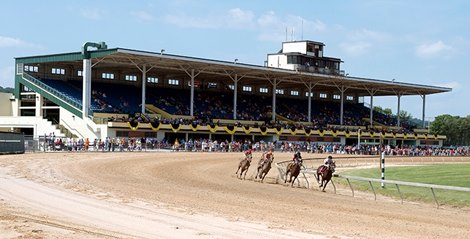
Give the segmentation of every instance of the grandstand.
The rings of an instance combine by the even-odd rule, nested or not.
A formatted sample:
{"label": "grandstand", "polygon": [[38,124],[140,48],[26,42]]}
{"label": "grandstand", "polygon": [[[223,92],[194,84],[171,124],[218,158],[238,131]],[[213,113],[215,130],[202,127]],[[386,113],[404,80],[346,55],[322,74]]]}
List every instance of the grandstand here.
{"label": "grandstand", "polygon": [[[36,137],[54,132],[58,136],[98,139],[109,137],[153,137],[159,139],[211,138],[229,140],[244,139],[274,141],[291,141],[334,142],[344,144],[353,144],[358,142],[375,144],[381,142],[394,145],[442,145],[445,135],[429,135],[418,128],[424,128],[426,95],[451,91],[450,88],[354,77],[346,74],[341,69],[341,59],[324,56],[324,43],[311,41],[282,42],[282,50],[268,55],[264,66],[206,59],[177,55],[120,48],[109,49],[105,43],[84,43],[81,52],[76,52],[15,58],[15,92],[12,101],[12,117],[1,116],[0,128],[23,132]],[[397,107],[400,112],[400,97],[409,95],[421,96],[423,100],[423,125],[419,126],[401,121],[399,117],[373,112],[373,98],[384,96],[397,96]],[[364,97],[370,97],[370,103],[364,103]]]}

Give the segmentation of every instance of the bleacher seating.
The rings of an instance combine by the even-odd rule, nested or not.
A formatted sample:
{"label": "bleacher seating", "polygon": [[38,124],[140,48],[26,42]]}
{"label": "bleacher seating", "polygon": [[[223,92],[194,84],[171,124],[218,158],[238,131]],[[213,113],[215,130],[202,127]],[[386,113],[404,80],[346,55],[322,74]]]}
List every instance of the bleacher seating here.
{"label": "bleacher seating", "polygon": [[[141,88],[133,85],[113,84],[102,82],[92,82],[92,100],[91,107],[94,112],[135,114],[140,111]],[[194,118],[208,123],[215,119],[233,119],[233,91],[213,91],[196,89],[194,97]],[[188,89],[183,89],[147,87],[146,104],[152,104],[172,115],[189,115],[190,93]],[[242,92],[238,95],[237,114],[237,120],[263,121],[268,122],[271,118],[272,97],[252,94],[246,94]],[[311,124],[317,127],[327,127],[327,125],[340,125],[340,102],[312,100],[311,111]],[[308,103],[307,99],[297,99],[278,96],[276,103],[276,114],[295,122],[308,122],[307,111]],[[370,124],[362,119],[369,119],[369,109],[362,104],[345,102],[343,106],[343,125],[352,126],[365,126]],[[68,81],[41,79],[44,83],[62,92],[71,99],[81,104],[82,100],[81,94],[81,81]],[[396,117],[374,112],[374,122],[384,126],[396,126]],[[412,127],[405,122],[401,122],[407,127]]]}

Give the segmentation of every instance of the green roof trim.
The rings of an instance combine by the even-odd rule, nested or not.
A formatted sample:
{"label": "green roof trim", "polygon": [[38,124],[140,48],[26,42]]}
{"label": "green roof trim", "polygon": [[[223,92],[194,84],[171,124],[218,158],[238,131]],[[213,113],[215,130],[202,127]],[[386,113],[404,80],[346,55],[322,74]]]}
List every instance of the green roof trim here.
{"label": "green roof trim", "polygon": [[[84,59],[82,53],[80,52],[73,52],[71,53],[66,53],[46,55],[35,56],[23,57],[19,57],[15,58],[17,64],[20,63],[27,64],[44,63],[51,62],[74,61],[79,61]],[[115,49],[99,50],[93,51],[89,51],[91,58],[95,58],[102,57],[107,55],[112,54],[117,52],[117,48],[113,48]]]}

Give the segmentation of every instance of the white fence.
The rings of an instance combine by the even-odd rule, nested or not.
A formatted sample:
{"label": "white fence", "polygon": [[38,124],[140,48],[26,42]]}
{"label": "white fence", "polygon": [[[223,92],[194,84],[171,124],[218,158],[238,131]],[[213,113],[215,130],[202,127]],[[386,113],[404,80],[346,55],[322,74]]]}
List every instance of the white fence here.
{"label": "white fence", "polygon": [[346,179],[351,190],[353,198],[354,196],[354,190],[351,183],[351,180],[361,181],[368,182],[374,194],[375,201],[377,198],[376,193],[372,183],[373,182],[388,184],[392,184],[395,185],[400,196],[402,204],[403,202],[403,196],[400,190],[399,185],[425,188],[429,188],[433,196],[433,198],[436,204],[437,208],[439,208],[439,203],[436,196],[434,189],[439,189],[450,190],[455,191],[470,192],[470,188],[453,186],[438,185],[430,184],[419,183],[399,181],[393,180],[384,180],[371,178],[367,178],[354,176],[346,176],[338,175],[338,177]]}

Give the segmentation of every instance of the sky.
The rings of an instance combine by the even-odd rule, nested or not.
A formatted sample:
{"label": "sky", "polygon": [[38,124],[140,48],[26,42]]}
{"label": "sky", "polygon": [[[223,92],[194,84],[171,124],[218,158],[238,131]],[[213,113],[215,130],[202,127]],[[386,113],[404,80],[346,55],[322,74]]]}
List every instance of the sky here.
{"label": "sky", "polygon": [[[447,114],[464,117],[470,115],[468,104],[470,100],[470,83],[467,70],[470,63],[470,1],[462,0],[445,1],[437,0],[359,0],[325,1],[304,0],[288,1],[239,0],[235,1],[205,0],[194,1],[184,0],[149,1],[127,0],[85,0],[81,1],[23,0],[21,1],[1,1],[0,28],[0,87],[14,87],[14,58],[17,57],[80,51],[82,43],[105,41],[110,49],[117,47],[156,52],[165,49],[164,53],[230,61],[237,59],[241,63],[263,65],[268,53],[274,53],[280,50],[284,41],[297,40],[311,40],[325,43],[324,55],[343,59],[341,69],[351,76],[418,84],[448,87],[452,88],[451,92],[426,96],[425,119],[430,120],[439,115]],[[422,98],[418,96],[402,96],[401,108],[416,118],[422,119]],[[392,109],[393,114],[397,112],[397,97],[374,97],[374,105]]]}

